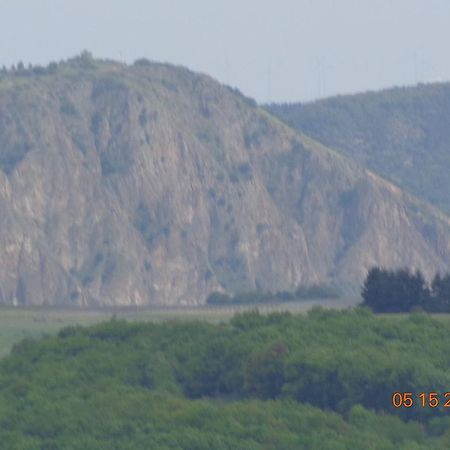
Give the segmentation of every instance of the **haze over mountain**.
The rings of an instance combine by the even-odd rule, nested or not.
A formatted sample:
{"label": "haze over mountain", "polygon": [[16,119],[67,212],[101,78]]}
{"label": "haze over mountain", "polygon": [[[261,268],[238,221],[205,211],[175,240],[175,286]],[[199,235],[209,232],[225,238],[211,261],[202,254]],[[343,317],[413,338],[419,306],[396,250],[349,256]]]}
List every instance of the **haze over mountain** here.
{"label": "haze over mountain", "polygon": [[445,213],[450,214],[450,83],[437,83],[405,88],[397,88],[348,96],[340,96],[311,103],[303,104],[298,103],[277,105],[271,105],[267,108],[298,130],[310,135],[391,181],[402,188],[442,209]]}
{"label": "haze over mountain", "polygon": [[0,80],[0,302],[26,304],[116,305],[201,303],[212,290],[240,291],[256,289],[276,291],[329,280],[357,286],[373,264],[389,267],[408,266],[421,269],[428,275],[450,267],[450,220],[445,215],[342,156],[280,122],[249,99],[207,77],[182,68],[140,60],[131,67],[114,62],[93,60],[87,53],[66,62],[42,68],[3,73]]}

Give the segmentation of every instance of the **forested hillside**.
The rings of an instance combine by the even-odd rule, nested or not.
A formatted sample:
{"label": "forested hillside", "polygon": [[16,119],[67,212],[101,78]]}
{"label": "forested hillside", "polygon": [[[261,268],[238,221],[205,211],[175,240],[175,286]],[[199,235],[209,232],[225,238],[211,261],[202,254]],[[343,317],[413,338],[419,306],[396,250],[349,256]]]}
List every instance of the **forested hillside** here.
{"label": "forested hillside", "polygon": [[[422,315],[415,315],[402,319],[381,319],[364,310],[337,312],[315,309],[306,316],[246,314],[234,317],[229,324],[212,325],[201,323],[130,324],[115,320],[86,329],[75,327],[63,329],[57,337],[48,337],[40,341],[27,340],[15,346],[11,355],[0,361],[0,449],[25,450],[39,448],[85,449],[90,448],[126,449],[271,449],[349,449],[447,449],[450,444],[450,423],[447,410],[443,405],[450,381],[450,335],[448,324]],[[393,408],[391,401],[392,394],[397,391],[414,393],[413,408]],[[440,405],[436,408],[420,406],[419,392],[439,392]]]}
{"label": "forested hillside", "polygon": [[372,265],[390,268],[408,266],[429,275],[450,267],[450,219],[303,134],[297,133],[256,105],[254,101],[204,75],[179,67],[140,60],[130,66],[111,61],[94,60],[87,52],[78,57],[45,67],[18,68],[0,73],[0,279],[0,303],[17,305],[65,304],[72,306],[168,304],[200,304],[211,292],[296,291],[299,286],[330,283],[358,288]]}
{"label": "forested hillside", "polygon": [[403,88],[395,88],[382,91],[336,97],[305,104],[268,105],[268,109],[298,130],[303,132],[346,155],[415,195],[450,213],[450,106],[450,83],[439,83]]}

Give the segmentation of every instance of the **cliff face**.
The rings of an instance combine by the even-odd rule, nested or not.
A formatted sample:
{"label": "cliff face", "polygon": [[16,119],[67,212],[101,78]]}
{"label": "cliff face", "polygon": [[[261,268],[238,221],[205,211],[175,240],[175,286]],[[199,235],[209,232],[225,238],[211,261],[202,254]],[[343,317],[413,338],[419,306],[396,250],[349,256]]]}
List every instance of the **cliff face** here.
{"label": "cliff face", "polygon": [[26,304],[122,305],[160,303],[168,304],[201,303],[211,290],[288,289],[301,284],[335,280],[358,284],[372,264],[416,267],[428,274],[450,267],[450,222],[447,217],[402,192],[397,188],[301,134],[295,133],[243,96],[209,78],[181,68],[142,62],[129,68],[119,64],[76,59],[59,65],[52,73],[7,75],[0,82],[0,302]]}

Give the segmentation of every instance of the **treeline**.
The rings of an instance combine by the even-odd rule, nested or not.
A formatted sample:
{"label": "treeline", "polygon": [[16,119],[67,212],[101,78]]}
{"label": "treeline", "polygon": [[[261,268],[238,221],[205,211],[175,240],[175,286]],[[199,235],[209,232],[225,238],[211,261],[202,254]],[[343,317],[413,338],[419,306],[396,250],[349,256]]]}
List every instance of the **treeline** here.
{"label": "treeline", "polygon": [[438,273],[429,285],[420,271],[412,272],[408,269],[388,270],[375,267],[369,271],[364,283],[362,291],[363,305],[369,307],[375,312],[395,313],[396,312],[408,312],[414,310],[421,310],[436,313],[450,313],[450,274],[446,274],[442,276]]}
{"label": "treeline", "polygon": [[46,66],[27,64],[27,65],[20,61],[16,64],[13,64],[9,70],[5,65],[0,68],[0,78],[6,78],[10,76],[30,77],[35,76],[51,75],[57,73],[59,68],[69,65],[73,67],[86,68],[95,68],[95,61],[91,53],[87,51],[83,51],[81,54],[68,60],[65,62],[51,62]]}
{"label": "treeline", "polygon": [[11,67],[9,71],[4,65],[0,70],[0,78],[5,77],[11,75],[25,76],[40,75],[48,75],[56,73],[58,68],[58,63],[53,62],[46,66],[34,65],[28,64],[27,66],[21,61]]}
{"label": "treeline", "polygon": [[327,311],[317,307],[307,315],[273,314],[265,316],[253,312],[235,316],[230,322],[216,325],[198,322],[176,322],[157,324],[130,323],[114,320],[88,328],[74,327],[63,329],[57,337],[47,337],[39,341],[26,340],[15,346],[11,354],[0,362],[0,448],[25,450],[38,448],[183,449],[317,449],[324,450],[366,448],[383,450],[446,449],[450,447],[450,419],[445,408],[423,408],[417,403],[411,408],[393,409],[391,399],[393,392],[447,392],[450,382],[450,329],[447,324],[424,315],[413,315],[395,320],[376,317],[367,308],[344,311]]}
{"label": "treeline", "polygon": [[308,286],[300,286],[294,291],[278,291],[274,293],[267,291],[256,291],[240,292],[233,295],[220,292],[213,292],[207,297],[206,302],[209,305],[241,305],[256,304],[273,303],[312,299],[326,299],[339,298],[341,294],[340,289],[336,286],[329,284],[317,284]]}

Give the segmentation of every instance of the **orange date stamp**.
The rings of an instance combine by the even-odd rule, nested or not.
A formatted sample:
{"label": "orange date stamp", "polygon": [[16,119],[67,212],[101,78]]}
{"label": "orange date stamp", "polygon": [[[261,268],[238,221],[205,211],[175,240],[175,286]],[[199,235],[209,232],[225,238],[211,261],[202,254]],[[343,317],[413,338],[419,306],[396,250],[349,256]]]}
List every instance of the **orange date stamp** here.
{"label": "orange date stamp", "polygon": [[411,392],[395,392],[392,394],[391,401],[393,406],[398,409],[403,408],[410,408],[415,405],[419,405],[423,408],[436,408],[439,406],[446,408],[450,408],[450,392],[441,393],[435,392],[422,392],[418,394],[415,394]]}

